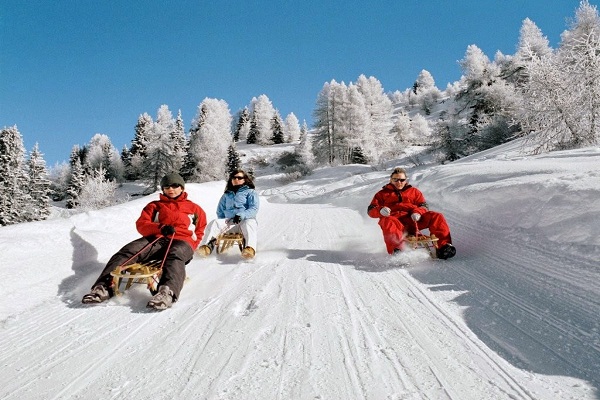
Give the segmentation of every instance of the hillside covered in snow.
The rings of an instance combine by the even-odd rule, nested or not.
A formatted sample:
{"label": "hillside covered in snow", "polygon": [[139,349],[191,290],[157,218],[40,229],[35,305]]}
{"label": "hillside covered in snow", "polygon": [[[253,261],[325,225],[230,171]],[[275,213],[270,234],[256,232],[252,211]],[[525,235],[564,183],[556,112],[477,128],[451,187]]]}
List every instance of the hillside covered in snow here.
{"label": "hillside covered in snow", "polygon": [[[0,311],[0,399],[322,399],[600,399],[600,180],[600,147],[531,156],[521,152],[520,142],[512,142],[446,165],[415,166],[400,158],[397,163],[408,168],[412,184],[423,190],[431,209],[445,213],[458,254],[452,260],[432,260],[421,250],[387,256],[377,221],[366,216],[366,207],[376,191],[386,183],[390,172],[361,165],[323,168],[298,181],[285,184],[274,170],[257,171],[257,188],[261,196],[258,251],[254,261],[242,261],[236,249],[205,259],[196,256],[187,267],[188,278],[179,302],[164,312],[147,311],[148,291],[140,285],[99,306],[84,306],[79,302],[112,254],[137,235],[134,224],[144,204],[157,197],[157,193],[108,208],[42,221],[0,227],[0,270],[2,277]],[[189,195],[212,219],[225,182],[186,185]],[[249,146],[242,150],[250,155],[262,148]]]}

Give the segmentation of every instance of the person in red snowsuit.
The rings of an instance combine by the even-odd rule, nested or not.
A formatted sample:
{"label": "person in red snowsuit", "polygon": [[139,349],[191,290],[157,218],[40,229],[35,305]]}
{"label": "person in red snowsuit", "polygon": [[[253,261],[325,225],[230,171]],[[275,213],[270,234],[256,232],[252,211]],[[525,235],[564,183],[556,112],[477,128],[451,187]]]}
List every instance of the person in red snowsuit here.
{"label": "person in red snowsuit", "polygon": [[92,287],[92,291],[84,296],[82,300],[84,304],[100,303],[107,300],[114,295],[111,272],[124,263],[143,262],[154,259],[165,259],[160,280],[158,284],[158,292],[148,303],[147,307],[162,310],[170,307],[179,297],[186,275],[185,266],[192,260],[194,253],[202,239],[207,222],[204,210],[198,205],[188,199],[183,178],[178,173],[172,173],[164,176],[160,182],[162,190],[158,200],[153,201],[146,205],[136,223],[137,231],[143,236],[127,244],[112,256]]}
{"label": "person in red snowsuit", "polygon": [[452,258],[456,253],[456,248],[452,245],[450,230],[444,216],[440,213],[429,210],[424,196],[421,191],[409,184],[406,172],[403,168],[395,168],[390,177],[390,182],[375,194],[367,210],[369,216],[373,218],[379,218],[379,222],[388,254],[393,254],[402,250],[405,234],[415,234],[417,225],[419,230],[427,229],[438,238],[437,256],[441,259]]}

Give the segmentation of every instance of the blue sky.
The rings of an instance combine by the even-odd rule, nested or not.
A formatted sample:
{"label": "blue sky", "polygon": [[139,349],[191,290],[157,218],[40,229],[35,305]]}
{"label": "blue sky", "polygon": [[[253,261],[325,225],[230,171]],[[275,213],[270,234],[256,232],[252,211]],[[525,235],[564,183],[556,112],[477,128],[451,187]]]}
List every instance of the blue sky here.
{"label": "blue sky", "polygon": [[522,22],[527,17],[534,21],[555,48],[579,5],[579,0],[445,0],[331,1],[324,0],[270,1],[173,0],[169,1],[27,0],[0,0],[0,127],[17,125],[29,152],[37,141],[49,167],[67,159],[74,144],[86,145],[95,133],[107,134],[118,149],[130,144],[138,116],[147,111],[154,119],[159,106],[167,104],[175,116],[180,109],[187,130],[202,100],[207,97],[225,100],[233,113],[249,104],[252,98],[266,93],[283,118],[291,112],[310,125],[316,98],[324,83],[332,80],[353,82],[362,74],[380,79],[386,93],[411,87],[422,68],[430,71],[440,89],[460,78],[461,72],[457,61],[463,58],[468,45],[476,43],[492,60],[496,51],[514,55]]}

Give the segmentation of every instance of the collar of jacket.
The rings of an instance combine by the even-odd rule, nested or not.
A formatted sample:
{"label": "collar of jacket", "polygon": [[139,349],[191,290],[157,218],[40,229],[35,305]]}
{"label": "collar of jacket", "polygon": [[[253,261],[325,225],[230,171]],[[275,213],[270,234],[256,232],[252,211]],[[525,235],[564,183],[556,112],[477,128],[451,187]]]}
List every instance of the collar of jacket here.
{"label": "collar of jacket", "polygon": [[186,200],[187,198],[187,192],[183,191],[179,196],[175,198],[171,198],[167,196],[162,193],[160,193],[160,201],[172,202],[176,202]]}
{"label": "collar of jacket", "polygon": [[395,192],[402,192],[412,187],[412,186],[408,184],[403,187],[402,189],[398,190],[395,186],[390,183],[388,183],[382,187],[382,189],[387,190],[389,190]]}
{"label": "collar of jacket", "polygon": [[245,190],[249,190],[249,186],[245,185],[247,184],[242,184],[237,190],[233,190],[229,189],[227,190],[228,192],[237,193]]}

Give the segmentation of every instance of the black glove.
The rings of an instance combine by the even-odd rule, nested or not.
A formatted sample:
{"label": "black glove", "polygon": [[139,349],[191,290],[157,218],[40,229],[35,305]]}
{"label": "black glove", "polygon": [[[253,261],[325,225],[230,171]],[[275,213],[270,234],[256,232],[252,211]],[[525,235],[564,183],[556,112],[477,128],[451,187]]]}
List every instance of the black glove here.
{"label": "black glove", "polygon": [[232,223],[237,224],[239,224],[241,221],[241,217],[240,215],[236,215],[231,219]]}
{"label": "black glove", "polygon": [[169,225],[165,225],[161,228],[161,232],[163,236],[170,236],[174,234],[175,233],[175,229],[173,226]]}

